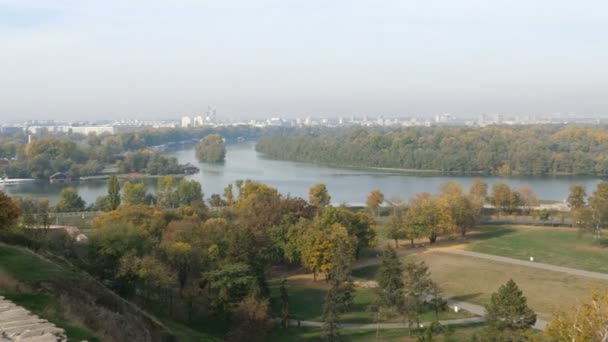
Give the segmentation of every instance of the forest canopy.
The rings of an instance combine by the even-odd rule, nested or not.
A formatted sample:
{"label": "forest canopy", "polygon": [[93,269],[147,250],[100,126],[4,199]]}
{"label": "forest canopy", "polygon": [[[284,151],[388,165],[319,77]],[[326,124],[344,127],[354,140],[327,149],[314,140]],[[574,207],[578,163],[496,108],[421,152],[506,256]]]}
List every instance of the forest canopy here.
{"label": "forest canopy", "polygon": [[608,131],[605,127],[564,125],[534,125],[530,126],[450,127],[414,127],[382,132],[364,129],[335,130],[264,136],[257,143],[256,150],[272,158],[348,166],[392,168],[460,173],[540,175],[604,175],[608,174]]}

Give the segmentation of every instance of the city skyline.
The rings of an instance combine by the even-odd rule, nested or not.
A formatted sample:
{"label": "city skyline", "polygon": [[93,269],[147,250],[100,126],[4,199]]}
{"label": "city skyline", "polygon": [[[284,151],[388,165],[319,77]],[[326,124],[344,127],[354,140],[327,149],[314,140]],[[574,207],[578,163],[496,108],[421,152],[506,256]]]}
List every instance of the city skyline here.
{"label": "city skyline", "polygon": [[598,1],[587,1],[583,4],[564,1],[514,1],[502,3],[470,0],[460,2],[438,1],[422,3],[410,1],[385,1],[381,4],[363,1],[309,2],[291,5],[278,1],[172,1],[74,1],[0,0],[0,42],[8,53],[0,54],[0,94],[0,116],[4,120],[41,119],[81,120],[133,118],[154,119],[203,114],[209,103],[218,108],[219,118],[302,117],[382,115],[386,117],[423,116],[430,118],[448,113],[465,119],[491,113],[546,116],[555,113],[601,117],[608,117],[608,101],[603,93],[608,83],[608,53],[602,34],[607,28],[608,5]]}

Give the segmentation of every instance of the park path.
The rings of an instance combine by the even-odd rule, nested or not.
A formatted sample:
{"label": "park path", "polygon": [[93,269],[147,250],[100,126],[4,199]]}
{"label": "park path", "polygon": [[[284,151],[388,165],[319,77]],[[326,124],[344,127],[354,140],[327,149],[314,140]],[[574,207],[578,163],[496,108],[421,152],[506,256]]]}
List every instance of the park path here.
{"label": "park path", "polygon": [[64,330],[57,327],[53,324],[32,314],[27,310],[0,296],[0,341],[45,342],[67,341]]}
{"label": "park path", "polygon": [[[485,316],[486,312],[484,307],[482,306],[466,302],[459,301],[457,300],[447,299],[448,306],[452,308],[457,307],[468,312],[481,316]],[[549,322],[537,318],[536,322],[534,326],[535,329],[544,330]]]}
{"label": "park path", "polygon": [[[401,329],[412,328],[408,323],[363,323],[359,324],[355,323],[344,323],[339,326],[343,329],[383,329],[381,330],[390,329]],[[449,320],[441,320],[438,322],[442,325],[458,325],[480,323],[485,321],[485,317],[471,317],[473,318],[468,318]],[[319,328],[323,327],[324,322],[310,321],[290,320],[290,325],[293,326],[312,327]],[[421,322],[421,326],[425,327],[431,325],[433,322]]]}
{"label": "park path", "polygon": [[572,268],[541,263],[493,255],[452,248],[446,248],[444,249],[435,249],[437,251],[482,259],[529,267],[534,268],[557,272],[565,273],[573,275],[603,280],[608,280],[608,274],[588,271]]}

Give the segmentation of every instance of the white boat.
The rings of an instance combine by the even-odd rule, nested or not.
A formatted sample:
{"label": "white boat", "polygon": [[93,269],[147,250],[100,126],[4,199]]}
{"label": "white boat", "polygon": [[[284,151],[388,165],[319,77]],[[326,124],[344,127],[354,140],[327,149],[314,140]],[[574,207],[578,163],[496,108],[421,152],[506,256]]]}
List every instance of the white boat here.
{"label": "white boat", "polygon": [[7,185],[14,185],[33,182],[35,181],[35,179],[23,178],[16,178],[0,177],[0,186]]}

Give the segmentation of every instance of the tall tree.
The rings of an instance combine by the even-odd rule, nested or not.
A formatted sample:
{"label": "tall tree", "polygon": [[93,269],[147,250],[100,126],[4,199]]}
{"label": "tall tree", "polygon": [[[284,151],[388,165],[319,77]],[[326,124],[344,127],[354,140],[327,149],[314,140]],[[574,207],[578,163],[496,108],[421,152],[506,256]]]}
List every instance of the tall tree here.
{"label": "tall tree", "polygon": [[596,189],[588,199],[589,205],[587,224],[584,226],[591,231],[595,239],[597,240],[601,238],[602,229],[608,224],[608,181],[603,181],[598,184]]}
{"label": "tall tree", "polygon": [[120,187],[117,176],[113,175],[108,181],[108,194],[107,198],[108,210],[112,211],[117,209],[121,202],[120,191]]}
{"label": "tall tree", "polygon": [[272,329],[272,323],[269,308],[269,304],[268,299],[261,299],[250,296],[241,301],[236,308],[231,318],[232,324],[226,338],[227,342],[261,342],[268,341],[269,335]]}
{"label": "tall tree", "polygon": [[420,325],[420,320],[419,315],[422,310],[422,308],[424,301],[435,293],[437,285],[431,280],[430,273],[427,265],[423,262],[417,263],[409,260],[405,265],[403,273],[404,275],[404,311],[407,316],[410,323],[415,322],[418,328]]}
{"label": "tall tree", "polygon": [[141,183],[132,183],[126,180],[123,185],[122,192],[122,203],[130,205],[138,205],[145,204],[146,193],[146,189],[144,184],[140,182]]}
{"label": "tall tree", "polygon": [[585,203],[586,191],[584,184],[572,184],[569,189],[570,191],[567,200],[568,204],[572,210],[577,210],[582,208],[587,204]]}
{"label": "tall tree", "polygon": [[318,208],[322,208],[330,204],[330,200],[331,198],[329,194],[325,184],[319,183],[309,189],[309,202],[313,207]]}
{"label": "tall tree", "polygon": [[509,211],[515,208],[518,204],[514,195],[514,193],[508,185],[501,182],[492,184],[492,193],[490,197],[491,203],[499,210],[503,212]]}
{"label": "tall tree", "polygon": [[234,185],[230,184],[224,189],[224,196],[226,201],[226,205],[231,206],[232,206],[234,201],[233,186]]}
{"label": "tall tree", "polygon": [[69,187],[64,189],[60,192],[60,198],[54,209],[57,212],[72,212],[83,211],[85,208],[85,201],[80,197],[78,193],[74,188]]}
{"label": "tall tree", "polygon": [[486,306],[486,315],[487,321],[492,331],[498,331],[515,332],[527,329],[533,326],[536,321],[536,314],[528,307],[526,298],[513,280],[511,278],[507,283],[501,286],[498,291],[492,294],[490,304]]}
{"label": "tall tree", "polygon": [[218,134],[210,134],[205,137],[196,145],[195,150],[195,155],[199,161],[204,162],[218,163],[225,161],[226,149],[222,137]]}
{"label": "tall tree", "polygon": [[332,259],[332,264],[330,272],[330,281],[332,285],[325,298],[323,309],[323,336],[330,341],[335,341],[339,339],[340,317],[352,304],[353,298],[352,294],[353,290],[353,285],[350,278],[351,276],[352,254],[349,244],[345,240],[340,240],[337,244],[335,252]]}
{"label": "tall tree", "polygon": [[390,239],[394,240],[395,248],[398,248],[398,240],[402,239],[407,237],[404,226],[405,226],[403,209],[394,210],[389,220],[386,224],[386,236]]}
{"label": "tall tree", "polygon": [[443,218],[450,221],[452,226],[459,230],[462,237],[466,236],[467,231],[477,223],[479,210],[477,210],[474,202],[469,197],[464,194],[460,185],[454,182],[449,182],[441,185],[441,192],[438,201],[439,207],[442,212]]}
{"label": "tall tree", "polygon": [[484,202],[486,197],[487,197],[488,186],[486,182],[482,179],[480,178],[475,178],[472,182],[471,186],[469,190],[469,194],[474,197]]}
{"label": "tall tree", "polygon": [[376,275],[376,279],[377,283],[375,304],[377,305],[379,314],[385,314],[389,316],[401,313],[404,308],[404,289],[405,285],[403,279],[402,265],[394,249],[388,246],[383,253],[382,261]]}
{"label": "tall tree", "polygon": [[375,190],[371,191],[367,198],[366,204],[368,209],[377,216],[379,213],[379,209],[380,205],[384,202],[384,197],[383,193],[379,190]]}
{"label": "tall tree", "polygon": [[9,196],[7,196],[4,192],[0,191],[0,208],[2,208],[0,211],[0,230],[4,230],[9,227],[16,223],[21,213],[20,209],[18,207]]}
{"label": "tall tree", "polygon": [[172,176],[164,176],[158,180],[157,192],[156,196],[159,204],[164,207],[175,208],[179,206],[179,198],[177,193],[175,190],[176,183],[175,182],[175,178]]}
{"label": "tall tree", "polygon": [[191,205],[195,201],[203,201],[203,196],[201,184],[195,180],[182,179],[178,184],[177,190],[177,194],[178,200],[180,205]]}
{"label": "tall tree", "polygon": [[516,190],[520,197],[521,203],[526,213],[533,207],[539,206],[540,202],[537,197],[535,192],[531,187],[527,185],[523,185]]}

